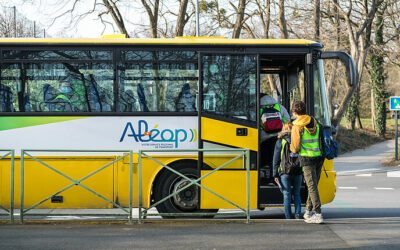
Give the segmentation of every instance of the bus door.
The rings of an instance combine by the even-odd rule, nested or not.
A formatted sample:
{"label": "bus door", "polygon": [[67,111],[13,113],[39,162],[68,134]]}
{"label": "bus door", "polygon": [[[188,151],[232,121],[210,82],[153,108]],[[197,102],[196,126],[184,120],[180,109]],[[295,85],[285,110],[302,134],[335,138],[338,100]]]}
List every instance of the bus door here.
{"label": "bus door", "polygon": [[[250,157],[251,166],[250,177],[250,208],[257,208],[258,164],[257,154],[259,145],[258,103],[259,69],[258,56],[254,54],[226,53],[201,53],[199,66],[200,72],[199,80],[200,84],[199,101],[199,127],[200,133],[199,148],[212,149],[244,148],[251,150]],[[212,174],[203,179],[201,184],[242,207],[246,207],[246,171],[243,167],[243,161],[240,159],[235,162]],[[200,175],[203,176],[230,159],[234,158],[235,153],[229,152],[199,153],[200,165]],[[205,190],[201,190],[200,197],[200,208],[204,209],[223,208],[236,208],[229,203]]]}
{"label": "bus door", "polygon": [[[279,55],[273,54],[259,54],[260,62],[260,110],[262,110],[264,103],[272,101],[272,98],[277,101],[290,113],[290,105],[295,100],[300,100],[305,101],[305,76],[304,72],[305,64],[305,53],[300,53],[296,54],[290,53],[280,53]],[[260,125],[259,168],[259,179],[258,202],[260,208],[273,205],[279,205],[283,203],[283,197],[281,192],[274,180],[273,171],[273,158],[275,146],[277,139],[277,133],[266,133]],[[304,198],[306,193],[302,191]]]}

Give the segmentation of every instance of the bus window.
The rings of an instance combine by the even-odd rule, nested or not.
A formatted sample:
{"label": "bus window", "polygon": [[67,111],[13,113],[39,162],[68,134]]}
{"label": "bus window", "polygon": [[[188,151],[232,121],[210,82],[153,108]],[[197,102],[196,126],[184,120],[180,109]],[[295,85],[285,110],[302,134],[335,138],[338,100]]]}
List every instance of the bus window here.
{"label": "bus window", "polygon": [[156,112],[160,111],[179,112],[192,112],[196,111],[196,97],[198,90],[198,64],[196,55],[197,53],[189,51],[126,51],[122,53],[123,63],[119,75],[119,111],[124,112],[141,111],[146,112],[151,111]]}
{"label": "bus window", "polygon": [[[297,79],[290,79],[293,81],[295,80],[297,82],[289,89],[290,97],[290,107],[292,107],[293,102],[296,101],[301,101],[305,102],[305,85],[304,70],[302,70],[297,72]],[[292,78],[296,77],[294,76],[292,76]]]}
{"label": "bus window", "polygon": [[26,59],[31,60],[58,60],[56,61],[63,60],[112,60],[112,51],[84,50],[3,50],[3,59],[6,60]]}
{"label": "bus window", "polygon": [[324,69],[323,60],[319,59],[317,63],[314,66],[314,80],[313,84],[314,94],[314,113],[317,120],[326,126],[331,126],[330,115],[330,108],[328,104],[326,86],[324,73]]}
{"label": "bus window", "polygon": [[281,80],[279,74],[274,74],[270,73],[272,74],[261,74],[260,79],[260,92],[268,95],[275,98],[277,100],[281,101],[280,99],[282,91],[282,86]]}
{"label": "bus window", "polygon": [[235,55],[211,55],[202,57],[203,63],[203,107],[204,111],[227,117],[252,121],[256,121],[256,76],[257,62],[255,56]]}
{"label": "bus window", "polygon": [[17,88],[19,85],[20,77],[18,69],[19,64],[13,64],[8,67],[4,67],[2,64],[0,76],[0,112],[10,112],[19,111]]}
{"label": "bus window", "polygon": [[[19,105],[24,104],[22,109],[20,105],[18,111],[35,112],[103,112],[112,111],[113,107],[113,75],[112,64],[102,63],[41,63],[31,63],[13,64],[5,65],[2,69],[2,78],[8,84],[14,83],[19,94],[17,101]],[[21,65],[24,67],[16,67],[16,65]],[[19,79],[16,81],[12,79]]]}

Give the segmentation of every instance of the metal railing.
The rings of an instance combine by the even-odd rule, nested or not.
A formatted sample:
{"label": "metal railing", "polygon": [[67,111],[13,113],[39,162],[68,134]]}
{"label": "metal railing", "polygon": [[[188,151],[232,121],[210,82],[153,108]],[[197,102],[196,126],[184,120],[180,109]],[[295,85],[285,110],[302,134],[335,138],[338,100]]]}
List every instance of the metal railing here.
{"label": "metal railing", "polygon": [[[138,166],[138,170],[139,214],[138,222],[140,223],[148,216],[200,216],[215,215],[218,213],[168,213],[148,214],[149,210],[164,202],[188,188],[194,185],[209,192],[226,202],[242,211],[242,212],[246,217],[246,222],[250,223],[250,154],[248,149],[191,149],[183,150],[176,149],[172,150],[139,150]],[[188,177],[171,167],[163,163],[157,159],[146,153],[165,153],[167,152],[175,153],[180,152],[204,152],[234,152],[239,153],[238,155],[215,168],[206,174],[197,178],[195,180]],[[147,158],[180,177],[188,181],[189,183],[151,205],[145,209],[143,207],[142,193],[143,189],[142,184],[142,179],[143,157]],[[199,182],[217,171],[222,169],[240,158],[243,159],[244,168],[246,171],[246,204],[245,208],[240,207],[239,205],[217,193],[201,184]]]}
{"label": "metal railing", "polygon": [[[128,219],[131,224],[132,220],[132,187],[133,165],[133,152],[124,150],[33,150],[25,149],[21,151],[21,169],[20,206],[20,216],[21,224],[24,220],[24,215],[29,211],[37,207],[41,204],[45,202],[55,196],[65,191],[74,186],[79,186],[101,199],[116,207],[120,208],[120,209],[128,214]],[[79,179],[75,179],[71,177],[52,166],[27,152],[52,152],[69,153],[67,152],[76,153],[118,153],[122,154],[122,155],[92,172]],[[24,188],[25,158],[27,155],[27,159],[31,159],[61,176],[72,182],[72,183],[49,196],[41,200],[28,208],[24,208]],[[117,162],[123,160],[127,156],[129,156],[129,208],[125,208],[90,188],[82,183],[84,181],[107,168]]]}
{"label": "metal railing", "polygon": [[14,172],[15,154],[15,150],[11,149],[0,149],[0,153],[4,153],[4,154],[0,156],[0,161],[9,157],[10,159],[10,208],[8,209],[0,205],[0,209],[1,209],[7,212],[7,213],[10,217],[10,222],[13,223],[14,221]]}

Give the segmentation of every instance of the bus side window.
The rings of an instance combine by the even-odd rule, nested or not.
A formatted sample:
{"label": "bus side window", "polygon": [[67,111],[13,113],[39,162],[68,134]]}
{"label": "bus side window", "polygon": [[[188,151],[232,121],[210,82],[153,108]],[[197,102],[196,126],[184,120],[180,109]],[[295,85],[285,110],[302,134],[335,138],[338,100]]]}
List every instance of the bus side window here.
{"label": "bus side window", "polygon": [[255,56],[239,55],[211,55],[202,57],[203,63],[203,101],[210,101],[210,96],[216,101],[209,105],[203,105],[204,111],[231,118],[251,121],[256,122],[256,74],[257,64]]}
{"label": "bus side window", "polygon": [[137,93],[139,98],[139,102],[141,111],[148,112],[149,112],[149,107],[148,109],[147,102],[145,92],[143,85],[140,82],[137,87]]}
{"label": "bus side window", "polygon": [[1,99],[0,108],[0,112],[12,112],[14,111],[13,106],[13,102],[12,104],[13,99],[13,95],[9,86],[6,86],[2,84],[0,84],[0,101]]}
{"label": "bus side window", "polygon": [[189,112],[194,111],[192,112],[196,111],[195,104],[195,96],[193,96],[190,90],[190,86],[189,83],[186,83],[182,86],[181,91],[180,91],[176,100],[176,111],[182,112],[183,111],[187,111]]}

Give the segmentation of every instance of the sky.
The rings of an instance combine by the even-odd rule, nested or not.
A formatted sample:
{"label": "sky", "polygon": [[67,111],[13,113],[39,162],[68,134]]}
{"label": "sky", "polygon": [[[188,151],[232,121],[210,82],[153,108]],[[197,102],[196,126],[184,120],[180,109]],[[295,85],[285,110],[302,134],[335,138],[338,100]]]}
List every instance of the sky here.
{"label": "sky", "polygon": [[[104,27],[98,19],[97,14],[93,14],[89,15],[70,27],[70,16],[66,15],[62,18],[58,19],[54,24],[51,24],[54,18],[69,9],[74,1],[71,0],[0,0],[0,5],[8,7],[16,6],[18,12],[25,16],[32,21],[36,21],[41,26],[46,29],[47,35],[53,37],[101,37]],[[92,0],[81,0],[77,8],[78,14],[80,10],[89,10],[92,6]],[[109,24],[104,31],[104,34],[113,34],[114,32]],[[62,2],[66,3],[63,6]]]}

